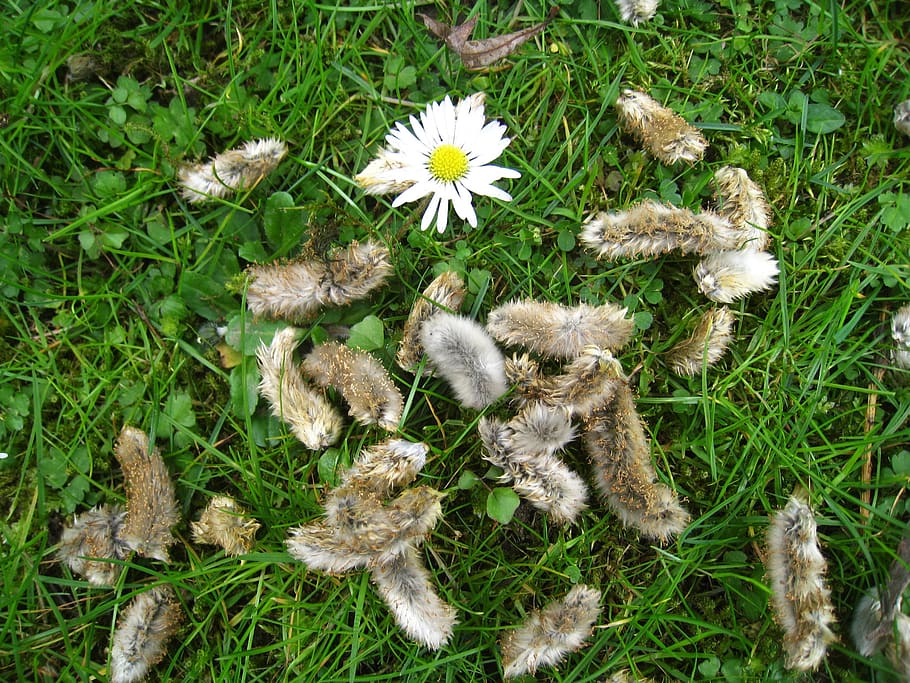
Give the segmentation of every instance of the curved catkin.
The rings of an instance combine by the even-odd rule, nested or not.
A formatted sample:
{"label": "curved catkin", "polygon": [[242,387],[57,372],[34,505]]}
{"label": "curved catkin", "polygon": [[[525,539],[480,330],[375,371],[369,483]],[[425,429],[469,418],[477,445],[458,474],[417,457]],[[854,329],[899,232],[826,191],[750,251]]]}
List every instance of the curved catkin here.
{"label": "curved catkin", "polygon": [[718,213],[728,219],[742,234],[738,248],[747,250],[766,251],[770,245],[770,236],[768,232],[771,223],[770,208],[762,190],[748,175],[744,169],[730,166],[723,166],[714,173],[715,190],[719,205]]}
{"label": "curved catkin", "polygon": [[457,621],[455,609],[443,601],[435,591],[430,581],[430,576],[413,547],[409,547],[389,561],[371,569],[370,574],[378,593],[388,606],[398,624],[410,639],[423,645],[432,650],[437,650],[449,641]]}
{"label": "curved catkin", "polygon": [[148,436],[140,430],[124,425],[113,451],[123,471],[126,494],[126,517],[119,536],[123,542],[141,555],[166,562],[170,561],[168,547],[175,542],[170,529],[180,521],[173,483],[158,449],[150,446]]}
{"label": "curved catkin", "polygon": [[420,338],[420,330],[423,323],[439,311],[458,312],[465,296],[465,285],[461,276],[455,271],[445,271],[435,278],[415,301],[406,321],[396,357],[397,364],[406,371],[413,372],[423,356],[423,348]]}
{"label": "curved catkin", "polygon": [[230,194],[251,189],[266,176],[273,171],[287,154],[287,148],[284,142],[271,138],[246,142],[242,147],[226,151],[217,155],[206,162],[194,165],[185,165],[178,170],[178,182],[181,186],[184,198],[191,202],[200,202],[217,197],[224,197]]}
{"label": "curved catkin", "polygon": [[130,683],[144,679],[151,668],[164,657],[166,643],[176,632],[182,620],[182,613],[173,591],[169,586],[157,586],[137,595],[130,603],[122,614],[113,637],[111,649],[111,683]]}
{"label": "curved catkin", "polygon": [[503,637],[500,644],[505,678],[512,678],[526,673],[534,674],[538,668],[557,664],[569,653],[579,650],[590,635],[593,627],[601,612],[600,604],[601,592],[580,583],[573,587],[565,597],[549,604],[541,610],[533,611],[521,626]]}
{"label": "curved catkin", "polygon": [[190,525],[194,542],[220,546],[228,556],[237,556],[250,552],[255,542],[255,534],[261,526],[256,520],[251,518],[243,508],[231,496],[213,496],[198,520]]}
{"label": "curved catkin", "polygon": [[311,260],[300,260],[287,263],[276,263],[252,266],[246,270],[250,280],[247,288],[246,299],[248,308],[254,316],[300,322],[311,318],[328,302],[327,285],[327,268],[323,262]]}
{"label": "curved catkin", "polygon": [[811,508],[798,496],[791,496],[785,508],[771,515],[766,541],[766,568],[771,585],[771,601],[776,620],[784,632],[785,664],[787,668],[805,671],[817,669],[826,653],[828,644],[837,640],[830,627],[835,620],[833,607],[824,577],[827,565],[818,544],[816,520]]}
{"label": "curved catkin", "polygon": [[362,299],[385,282],[394,271],[388,248],[379,243],[369,240],[363,243],[354,242],[330,256],[326,264],[327,271],[326,296],[331,305],[341,306]]}
{"label": "curved catkin", "polygon": [[694,270],[694,277],[699,290],[714,302],[729,303],[753,293],[766,290],[774,285],[779,271],[778,261],[773,256],[765,251],[725,251],[709,254],[702,259]]}
{"label": "curved catkin", "polygon": [[666,542],[684,529],[689,520],[689,514],[681,505],[676,494],[668,486],[656,481],[656,474],[651,462],[650,445],[641,420],[635,408],[632,391],[626,382],[617,385],[611,398],[591,413],[584,422],[583,442],[591,461],[595,484],[606,503],[619,517],[623,524],[637,529],[644,537]]}
{"label": "curved catkin", "polygon": [[295,436],[309,449],[318,450],[335,443],[339,438],[343,424],[341,416],[319,391],[308,385],[292,356],[298,344],[295,327],[288,327],[276,332],[270,345],[261,344],[256,353],[261,379],[259,387],[260,392],[269,402],[273,415],[286,422]]}
{"label": "curved catkin", "polygon": [[711,211],[704,211],[697,214],[686,208],[680,208],[650,200],[645,200],[626,210],[614,212],[601,212],[585,221],[579,240],[600,258],[609,260],[640,256],[649,257],[674,251],[703,254],[724,250],[736,249],[740,241],[740,234],[727,219]]}
{"label": "curved catkin", "polygon": [[320,386],[336,388],[349,405],[349,415],[362,426],[375,424],[388,431],[396,431],[401,418],[403,407],[403,397],[384,367],[377,359],[367,352],[352,349],[336,341],[327,341],[314,347],[304,359],[300,368]]}
{"label": "curved catkin", "polygon": [[496,307],[488,315],[486,329],[494,338],[508,346],[517,345],[548,358],[572,359],[578,356],[586,346],[592,345],[607,349],[617,349],[627,344],[634,330],[634,321],[626,316],[627,308],[608,303],[597,306],[582,304],[571,307],[556,303],[530,300],[510,302]]}
{"label": "curved catkin", "polygon": [[103,505],[87,511],[75,517],[72,524],[64,529],[57,554],[59,560],[69,566],[71,570],[85,577],[90,584],[97,586],[110,586],[114,584],[122,571],[122,565],[102,559],[123,560],[128,556],[130,549],[120,537],[126,516],[126,511],[118,505]]}
{"label": "curved catkin", "polygon": [[504,369],[504,357],[492,339],[480,324],[463,316],[440,312],[426,320],[421,328],[420,339],[428,357],[438,372],[451,386],[459,402],[467,408],[482,409],[501,397],[508,389]]}
{"label": "curved catkin", "polygon": [[676,344],[667,354],[667,363],[675,374],[683,376],[693,376],[702,372],[705,367],[711,367],[721,359],[733,337],[732,330],[735,317],[728,307],[720,307],[708,311],[702,315],[690,336]]}
{"label": "curved catkin", "polygon": [[615,104],[620,125],[625,131],[632,134],[641,144],[646,151],[665,165],[672,165],[680,161],[691,163],[701,160],[708,144],[701,132],[689,124],[679,115],[662,105],[645,93],[628,89],[620,95]]}
{"label": "curved catkin", "polygon": [[360,491],[366,491],[380,495],[386,495],[394,488],[404,486],[412,482],[425,464],[428,447],[424,442],[417,443],[402,439],[391,439],[361,450],[353,464],[342,474],[339,489],[354,488]]}

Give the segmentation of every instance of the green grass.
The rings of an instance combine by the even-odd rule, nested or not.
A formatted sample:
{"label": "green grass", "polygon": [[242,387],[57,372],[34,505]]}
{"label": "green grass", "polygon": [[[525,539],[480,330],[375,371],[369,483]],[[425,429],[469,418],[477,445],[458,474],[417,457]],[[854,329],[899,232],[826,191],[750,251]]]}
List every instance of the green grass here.
{"label": "green grass", "polygon": [[[12,1],[0,13],[6,39],[0,42],[0,390],[0,531],[0,679],[42,681],[104,679],[115,617],[132,595],[158,580],[174,584],[184,607],[185,623],[149,680],[274,681],[488,681],[501,676],[496,640],[529,612],[582,581],[603,590],[603,615],[587,647],[538,679],[593,683],[623,668],[657,680],[895,680],[885,657],[861,658],[845,630],[855,603],[866,589],[883,581],[906,524],[910,457],[906,374],[884,368],[889,314],[910,298],[910,141],[891,126],[892,107],[910,96],[910,57],[900,3],[666,0],[656,19],[636,29],[622,24],[611,2],[568,1],[547,30],[490,73],[469,73],[423,26],[416,13],[437,11],[444,20],[479,15],[478,38],[542,21],[550,7],[542,3],[460,5],[286,2],[123,3],[117,12],[80,0],[65,4]],[[694,519],[681,538],[664,547],[644,543],[595,502],[577,526],[561,529],[522,506],[510,524],[498,525],[482,512],[492,478],[465,492],[455,486],[464,470],[485,475],[473,411],[461,411],[441,381],[407,375],[391,363],[402,324],[417,293],[444,267],[463,271],[471,286],[464,310],[482,321],[493,305],[522,295],[566,303],[616,301],[628,306],[640,326],[621,360],[634,379],[659,475],[685,497]],[[274,327],[247,318],[238,277],[249,262],[294,256],[306,238],[319,248],[371,237],[391,246],[397,277],[368,301],[323,314],[308,332],[377,315],[386,327],[382,357],[409,405],[400,435],[431,446],[422,482],[447,490],[442,521],[422,551],[443,597],[460,610],[453,642],[435,654],[409,642],[398,629],[362,572],[334,578],[307,571],[283,549],[288,528],[317,519],[334,468],[383,435],[349,423],[337,451],[308,453],[257,400],[255,347]],[[783,266],[778,288],[737,304],[736,341],[720,365],[691,380],[670,375],[661,356],[708,305],[691,280],[692,259],[676,256],[602,264],[571,243],[586,214],[652,196],[694,208],[712,204],[710,175],[723,164],[741,165],[762,185],[774,209],[773,250]],[[390,200],[364,197],[350,179],[369,162],[391,124],[448,93],[456,97],[486,91],[488,113],[506,123],[513,141],[501,161],[524,175],[509,185],[513,202],[476,201],[482,227],[464,235],[459,221],[441,238],[416,232],[412,204],[392,210]],[[171,565],[134,558],[116,589],[93,589],[55,561],[55,543],[71,514],[124,497],[111,443],[126,422],[153,433],[177,482],[183,518]],[[762,555],[767,518],[797,486],[808,490],[817,515],[841,635],[817,675],[800,678],[784,671],[779,632],[768,607]],[[267,135],[287,140],[290,157],[252,193],[190,207],[175,192],[176,165]],[[622,87],[644,88],[701,127],[711,143],[706,160],[689,168],[661,168],[618,130],[613,102]],[[238,560],[190,542],[188,525],[213,493],[233,494],[263,524],[254,552]],[[300,239],[269,239],[269,196],[287,191],[299,209],[283,215],[277,229]],[[225,369],[212,342],[214,327],[225,325],[240,364]],[[816,133],[825,103],[844,116],[842,126]],[[75,78],[66,64],[78,55],[95,61],[86,78]],[[575,445],[564,459],[586,475],[586,457]],[[867,405],[875,400],[875,424],[866,428]],[[870,482],[861,477],[866,456],[873,462]]]}

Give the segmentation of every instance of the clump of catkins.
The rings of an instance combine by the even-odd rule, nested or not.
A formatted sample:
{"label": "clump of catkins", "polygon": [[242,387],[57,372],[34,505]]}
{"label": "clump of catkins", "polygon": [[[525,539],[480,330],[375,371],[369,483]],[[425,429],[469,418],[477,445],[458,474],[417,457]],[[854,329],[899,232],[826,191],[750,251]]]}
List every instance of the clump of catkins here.
{"label": "clump of catkins", "polygon": [[222,495],[211,498],[199,520],[190,524],[194,542],[220,546],[228,556],[237,556],[250,552],[254,544],[256,531],[262,526],[253,518],[231,497]]}
{"label": "clump of catkins", "polygon": [[251,266],[247,272],[251,280],[247,289],[247,306],[254,315],[297,321],[310,319],[325,305],[342,306],[364,298],[372,291],[383,284],[393,272],[388,248],[370,240],[362,244],[354,243],[324,259],[307,259],[290,262]]}
{"label": "clump of catkins", "polygon": [[614,0],[623,21],[636,26],[653,18],[657,11],[660,5],[660,0]]}
{"label": "clump of catkins", "polygon": [[288,327],[276,332],[269,346],[262,343],[256,352],[261,379],[259,390],[269,403],[273,414],[287,423],[294,435],[309,449],[318,450],[335,443],[341,434],[342,418],[322,393],[309,385],[304,378],[299,366],[294,361],[293,354],[298,344],[295,327]]}
{"label": "clump of catkins", "polygon": [[242,147],[226,151],[217,155],[206,162],[193,165],[185,165],[178,170],[178,181],[181,186],[183,195],[189,202],[200,202],[213,198],[224,197],[230,194],[251,189],[266,176],[273,171],[287,154],[287,148],[284,142],[270,137],[245,143]]}
{"label": "clump of catkins", "polygon": [[138,594],[125,609],[119,621],[113,637],[111,651],[111,683],[130,683],[144,679],[148,674],[150,669],[164,657],[166,643],[176,632],[182,620],[182,612],[171,587],[162,585]]}
{"label": "clump of catkins", "polygon": [[302,371],[322,387],[332,387],[339,391],[349,406],[349,414],[361,425],[376,425],[388,431],[395,431],[401,418],[403,407],[403,397],[384,367],[376,358],[367,352],[352,349],[336,341],[328,341],[315,346],[302,362]]}
{"label": "clump of catkins", "polygon": [[891,318],[891,334],[894,345],[892,351],[892,362],[896,367],[904,369],[910,369],[910,304],[907,304],[896,311]]}
{"label": "clump of catkins", "polygon": [[594,345],[604,349],[615,350],[627,344],[634,330],[634,321],[626,316],[627,308],[608,303],[597,306],[582,304],[572,307],[556,303],[531,300],[521,300],[500,305],[490,311],[486,325],[487,331],[496,339],[506,345],[517,345],[548,358],[573,359],[580,355],[586,346]]}
{"label": "clump of catkins", "polygon": [[702,315],[690,336],[676,344],[667,354],[667,362],[673,372],[683,376],[692,376],[700,373],[706,367],[712,366],[721,359],[733,337],[732,328],[735,319],[731,311],[726,307],[720,307],[708,311]]}
{"label": "clump of catkins", "polygon": [[601,612],[600,604],[601,592],[580,584],[572,588],[564,598],[550,603],[542,609],[532,612],[520,627],[509,632],[500,643],[505,678],[512,678],[526,673],[534,674],[538,668],[557,664],[569,653],[579,650],[590,635],[593,627]]}
{"label": "clump of catkins", "polygon": [[830,593],[825,581],[827,563],[819,548],[815,516],[807,504],[798,496],[791,496],[785,508],[772,514],[766,540],[766,567],[771,584],[772,605],[775,617],[784,632],[785,664],[787,668],[805,671],[816,669],[826,654],[828,644],[837,639],[830,627],[835,620]]}
{"label": "clump of catkins", "polygon": [[126,542],[120,537],[127,512],[121,507],[116,505],[103,505],[85,512],[75,517],[72,524],[64,529],[57,557],[75,572],[85,577],[94,586],[109,586],[114,584],[121,573],[122,565],[108,560],[123,560],[129,555],[130,549]]}
{"label": "clump of catkins", "polygon": [[644,92],[625,89],[617,100],[615,105],[621,127],[636,138],[648,152],[663,164],[672,165],[680,161],[691,163],[701,160],[708,144],[701,132],[692,126],[676,113],[665,107]]}
{"label": "clump of catkins", "polygon": [[413,372],[423,356],[423,348],[420,338],[420,330],[424,322],[439,312],[458,312],[465,296],[465,283],[456,271],[445,271],[435,278],[415,301],[406,321],[396,357],[397,364],[406,371]]}

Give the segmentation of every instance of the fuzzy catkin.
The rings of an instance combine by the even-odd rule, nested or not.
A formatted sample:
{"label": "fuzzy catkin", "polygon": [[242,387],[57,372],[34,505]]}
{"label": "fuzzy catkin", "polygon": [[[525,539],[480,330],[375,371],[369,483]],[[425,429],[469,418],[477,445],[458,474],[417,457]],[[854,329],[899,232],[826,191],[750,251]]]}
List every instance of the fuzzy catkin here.
{"label": "fuzzy catkin", "polygon": [[540,402],[533,402],[522,407],[519,411],[507,424],[512,433],[508,444],[511,451],[523,453],[540,453],[552,455],[561,450],[575,438],[576,431],[571,419],[571,412],[565,406],[550,406]]}
{"label": "fuzzy catkin", "polygon": [[422,563],[414,547],[409,547],[389,561],[371,569],[370,574],[380,596],[388,606],[398,624],[410,638],[432,650],[436,650],[445,645],[451,638],[457,618],[455,609],[440,598],[431,584],[429,573]]}
{"label": "fuzzy catkin", "polygon": [[667,363],[675,374],[683,376],[693,376],[700,373],[706,367],[711,367],[721,359],[733,337],[732,330],[735,317],[728,307],[710,309],[700,317],[695,328],[689,337],[676,344],[667,354]]}
{"label": "fuzzy catkin", "polygon": [[389,249],[384,245],[369,240],[363,243],[353,242],[345,248],[330,255],[326,262],[327,270],[326,295],[329,302],[336,306],[343,306],[366,297],[369,293],[383,284],[394,272]]}
{"label": "fuzzy catkin", "polygon": [[336,388],[348,404],[351,417],[361,425],[376,425],[388,431],[397,430],[403,408],[403,397],[382,364],[368,352],[353,349],[335,341],[327,341],[314,347],[304,359],[301,367],[304,373],[321,386]]}
{"label": "fuzzy catkin", "polygon": [[396,358],[397,365],[406,371],[413,372],[423,356],[423,348],[420,338],[420,329],[425,321],[440,311],[457,312],[460,308],[465,295],[465,285],[461,276],[456,271],[446,271],[437,276],[415,300],[404,327]]}
{"label": "fuzzy catkin", "polygon": [[573,587],[565,597],[549,604],[541,610],[533,611],[519,628],[511,631],[500,641],[504,678],[512,678],[526,673],[533,674],[541,667],[558,664],[567,654],[578,650],[583,646],[600,614],[601,592],[580,583]]}
{"label": "fuzzy catkin", "polygon": [[636,26],[653,18],[657,11],[660,5],[660,0],[614,0],[623,21]]}
{"label": "fuzzy catkin", "polygon": [[791,496],[785,508],[771,515],[766,541],[766,568],[771,585],[771,601],[775,617],[784,632],[783,646],[786,655],[785,664],[787,668],[805,671],[817,669],[826,653],[828,644],[837,639],[830,627],[835,621],[834,612],[825,578],[827,563],[819,548],[815,516],[807,504],[797,496]]}
{"label": "fuzzy catkin", "polygon": [[415,181],[411,179],[402,180],[397,177],[398,173],[404,166],[395,156],[395,152],[383,147],[378,153],[376,158],[372,161],[359,173],[354,178],[355,183],[363,189],[365,193],[370,195],[399,194],[403,192],[413,185]]}
{"label": "fuzzy catkin", "polygon": [[74,518],[73,523],[64,529],[57,554],[58,559],[77,573],[85,577],[90,584],[97,586],[110,586],[114,584],[122,571],[122,564],[105,560],[124,560],[131,550],[126,543],[120,538],[126,515],[125,510],[117,505],[103,505],[84,512]]}
{"label": "fuzzy catkin", "polygon": [[173,591],[169,586],[157,586],[137,595],[122,613],[113,637],[111,651],[111,683],[130,683],[144,679],[151,668],[164,657],[166,643],[176,632],[182,620],[182,613]]}
{"label": "fuzzy catkin", "polygon": [[766,251],[770,245],[770,236],[768,232],[771,223],[770,208],[762,190],[748,175],[744,169],[730,166],[723,166],[714,173],[715,191],[720,204],[718,213],[728,219],[741,233],[739,249],[754,251]]}
{"label": "fuzzy catkin", "polygon": [[608,303],[598,306],[581,304],[571,307],[552,302],[521,300],[500,305],[490,311],[486,325],[487,331],[497,340],[508,346],[517,345],[548,358],[572,359],[578,356],[586,346],[594,345],[609,350],[617,349],[627,344],[634,330],[634,320],[626,318],[627,308]]}
{"label": "fuzzy catkin", "polygon": [[318,450],[335,443],[339,438],[342,427],[342,417],[320,392],[308,385],[292,355],[298,344],[295,327],[288,327],[276,332],[270,345],[261,344],[256,353],[261,378],[259,389],[270,405],[272,414],[286,422],[295,436],[309,449]]}
{"label": "fuzzy catkin", "polygon": [[703,254],[724,250],[736,249],[740,241],[738,232],[727,219],[711,211],[703,211],[697,214],[686,208],[679,208],[652,200],[645,200],[627,210],[609,213],[601,212],[585,221],[579,240],[600,258],[609,260],[640,256],[649,257],[674,251]]}
{"label": "fuzzy catkin", "polygon": [[910,136],[910,100],[905,100],[896,105],[894,109],[893,124],[898,131],[906,135]]}
{"label": "fuzzy catkin", "polygon": [[891,319],[891,333],[893,344],[892,355],[891,353],[892,362],[896,367],[904,369],[910,369],[910,303],[903,306],[894,313]]}
{"label": "fuzzy catkin", "polygon": [[198,520],[190,525],[194,542],[220,546],[228,556],[237,556],[250,552],[254,544],[256,531],[262,526],[253,518],[230,496],[213,496]]}
{"label": "fuzzy catkin", "polygon": [[402,439],[392,439],[361,450],[353,464],[342,474],[339,488],[354,488],[360,491],[366,491],[380,495],[386,495],[394,488],[412,483],[425,464],[428,447],[424,442],[417,443]]}
{"label": "fuzzy catkin", "polygon": [[704,257],[694,269],[694,277],[699,290],[714,302],[729,303],[753,293],[766,290],[774,285],[779,271],[778,261],[768,252],[748,250],[713,252]]}
{"label": "fuzzy catkin", "polygon": [[702,159],[708,144],[701,132],[689,124],[680,116],[643,92],[625,89],[615,103],[620,126],[638,140],[646,151],[665,165],[673,165],[681,160],[691,164]]}
{"label": "fuzzy catkin", "polygon": [[287,154],[286,144],[272,137],[248,142],[241,147],[218,154],[206,162],[181,167],[178,172],[178,181],[181,186],[184,198],[191,202],[200,202],[253,188],[260,180],[273,171]]}
{"label": "fuzzy catkin", "polygon": [[113,452],[123,471],[126,494],[126,517],[119,536],[125,544],[143,556],[170,562],[168,547],[175,542],[171,529],[179,520],[179,516],[174,487],[166,466],[157,448],[150,447],[148,436],[140,430],[124,425]]}
{"label": "fuzzy catkin", "polygon": [[467,408],[481,409],[491,404],[508,391],[504,368],[504,357],[490,336],[480,324],[463,316],[440,312],[425,321],[421,327],[420,339],[428,358],[442,377],[448,382],[460,403]]}

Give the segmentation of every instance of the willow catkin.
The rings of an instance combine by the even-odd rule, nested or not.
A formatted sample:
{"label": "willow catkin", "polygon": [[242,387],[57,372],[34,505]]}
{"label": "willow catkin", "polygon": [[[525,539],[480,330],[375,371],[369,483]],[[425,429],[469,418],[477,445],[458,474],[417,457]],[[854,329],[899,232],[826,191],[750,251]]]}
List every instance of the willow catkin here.
{"label": "willow catkin", "polygon": [[626,210],[614,212],[601,212],[588,219],[581,228],[580,241],[599,258],[611,260],[639,256],[650,257],[674,251],[702,254],[737,248],[741,239],[739,233],[726,218],[711,211],[696,213],[686,208],[680,208],[650,200],[645,200]]}
{"label": "willow catkin", "polygon": [[148,435],[140,430],[124,425],[113,452],[123,471],[126,494],[126,517],[119,536],[127,546],[141,555],[166,562],[170,561],[168,547],[175,542],[170,529],[180,521],[173,483],[158,449],[150,446]]}
{"label": "willow catkin", "polygon": [[231,497],[222,495],[212,497],[198,520],[190,525],[194,542],[220,546],[228,556],[237,556],[250,552],[255,542],[255,535],[261,525],[254,519]]}
{"label": "willow catkin", "polygon": [[327,288],[327,268],[324,262],[309,259],[282,263],[275,263],[251,266],[247,271],[249,279],[246,295],[247,306],[254,316],[298,322],[305,321],[313,317],[328,301]]}
{"label": "willow catkin", "polygon": [[571,412],[564,406],[551,406],[537,401],[524,406],[507,423],[511,433],[509,440],[509,448],[513,451],[527,453],[541,453],[552,455],[561,450],[576,437],[576,431],[571,419]]}
{"label": "willow catkin", "polygon": [[592,629],[600,614],[601,592],[580,583],[573,587],[565,597],[549,604],[541,610],[533,611],[519,628],[511,631],[502,639],[500,644],[505,678],[512,678],[526,673],[533,674],[541,667],[557,665],[566,655],[581,648],[591,633]]}
{"label": "willow catkin", "polygon": [[710,309],[702,315],[689,337],[676,344],[667,354],[667,362],[673,372],[682,376],[693,376],[700,373],[704,368],[713,366],[722,358],[733,337],[732,330],[735,317],[728,307]]}
{"label": "willow catkin", "polygon": [[459,311],[465,295],[465,285],[461,276],[455,271],[446,271],[437,276],[416,299],[406,321],[396,357],[397,364],[406,371],[413,372],[423,356],[423,348],[420,338],[420,329],[424,322],[438,312],[444,311],[453,313]]}
{"label": "willow catkin", "polygon": [[333,305],[342,306],[362,299],[385,282],[394,272],[389,249],[380,243],[369,240],[363,243],[354,242],[330,255],[326,263],[327,269],[326,294],[328,301]]}
{"label": "willow catkin", "polygon": [[714,173],[715,190],[719,205],[718,213],[729,220],[741,233],[740,243],[737,248],[752,251],[766,251],[770,245],[770,236],[768,232],[771,222],[771,211],[763,191],[748,175],[744,169],[730,166],[723,166]]}
{"label": "willow catkin", "polygon": [[122,571],[122,565],[108,560],[124,560],[129,554],[130,548],[121,538],[121,532],[126,516],[126,511],[118,505],[103,505],[82,513],[74,518],[73,522],[64,529],[57,554],[59,560],[69,566],[71,570],[85,577],[90,584],[97,586],[110,586],[114,584]]}
{"label": "willow catkin", "polygon": [[891,356],[892,362],[896,367],[904,369],[910,369],[910,303],[903,306],[892,315],[891,322],[891,334],[893,345]]}
{"label": "willow catkin", "polygon": [[305,380],[299,367],[294,361],[293,354],[299,342],[296,337],[297,330],[291,326],[276,332],[269,346],[262,343],[256,352],[261,379],[259,389],[268,402],[274,415],[288,424],[293,434],[309,449],[318,450],[335,443],[339,438],[343,424],[342,418],[321,392],[310,386]]}
{"label": "willow catkin", "polygon": [[519,300],[500,305],[490,311],[486,325],[487,331],[497,340],[508,346],[517,345],[548,358],[572,359],[578,356],[586,346],[594,345],[609,350],[617,349],[627,344],[634,330],[634,321],[626,316],[627,308],[608,303],[597,306],[582,304],[570,307],[556,303],[530,300]]}
{"label": "willow catkin", "polygon": [[730,303],[753,293],[767,290],[775,284],[779,269],[778,263],[774,256],[764,251],[742,250],[740,251],[722,251],[709,254],[702,259],[694,270],[694,278],[700,291],[713,301],[724,303]]}
{"label": "willow catkin", "polygon": [[401,179],[400,170],[405,166],[397,157],[396,153],[384,147],[377,153],[377,157],[373,160],[359,173],[354,178],[355,183],[363,189],[365,193],[370,195],[399,194],[403,192],[413,185],[415,181],[411,179]]}
{"label": "willow catkin", "polygon": [[173,591],[169,586],[157,586],[137,595],[122,613],[113,637],[111,649],[111,683],[130,683],[144,679],[152,667],[164,658],[166,643],[176,632],[182,620],[182,613]]}
{"label": "willow catkin", "polygon": [[288,152],[284,142],[273,138],[267,138],[248,142],[241,147],[223,152],[203,163],[182,166],[178,171],[178,181],[181,186],[183,196],[190,202],[199,202],[250,189],[275,169]]}
{"label": "willow catkin", "polygon": [[689,124],[680,116],[643,92],[627,89],[617,99],[615,105],[620,126],[638,140],[645,150],[665,165],[672,165],[680,161],[691,163],[701,160],[708,144],[701,132]]}
{"label": "willow catkin", "polygon": [[660,0],[614,0],[622,20],[636,26],[653,18],[657,11],[660,5]]}
{"label": "willow catkin", "polygon": [[425,464],[428,447],[424,442],[417,443],[402,439],[391,439],[361,450],[351,467],[342,473],[339,489],[354,488],[360,491],[367,491],[386,496],[394,488],[404,486],[412,482]]}
{"label": "willow catkin", "polygon": [[906,100],[897,104],[894,109],[893,124],[898,131],[906,135],[910,136],[910,100]]}

